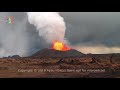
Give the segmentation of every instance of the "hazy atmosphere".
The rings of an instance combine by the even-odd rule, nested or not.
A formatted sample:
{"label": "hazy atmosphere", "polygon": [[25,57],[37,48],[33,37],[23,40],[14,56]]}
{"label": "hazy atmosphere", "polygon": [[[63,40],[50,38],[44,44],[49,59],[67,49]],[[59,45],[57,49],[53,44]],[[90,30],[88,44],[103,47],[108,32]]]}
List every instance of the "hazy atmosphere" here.
{"label": "hazy atmosphere", "polygon": [[[70,47],[84,53],[91,53],[95,54],[108,53],[120,53],[120,39],[119,41],[120,35],[120,13],[118,12],[62,12],[55,14],[50,14],[51,16],[52,17],[46,16],[42,19],[42,16],[33,20],[24,12],[0,12],[0,57],[3,57],[13,55],[28,56],[33,54],[39,50],[46,48],[50,48],[51,47],[51,43],[50,41],[54,39],[54,36],[48,32],[50,30],[54,30],[50,33],[53,33],[56,29],[55,35],[60,35],[60,37],[55,36],[55,39],[56,38],[70,45]],[[15,21],[11,24],[9,24],[5,22],[5,17],[9,17],[8,16],[12,17]],[[43,26],[45,25],[49,25],[45,23],[50,23],[50,26],[52,25],[52,28],[46,27]],[[48,37],[48,33],[51,37],[49,41],[45,39]],[[31,21],[27,19],[31,19],[33,21]],[[41,20],[39,23],[37,20]],[[44,19],[47,17],[49,19]],[[54,16],[55,17],[57,18],[55,20]],[[38,24],[35,24],[37,21]],[[43,35],[40,34],[43,33]],[[40,27],[37,26],[39,25]]]}

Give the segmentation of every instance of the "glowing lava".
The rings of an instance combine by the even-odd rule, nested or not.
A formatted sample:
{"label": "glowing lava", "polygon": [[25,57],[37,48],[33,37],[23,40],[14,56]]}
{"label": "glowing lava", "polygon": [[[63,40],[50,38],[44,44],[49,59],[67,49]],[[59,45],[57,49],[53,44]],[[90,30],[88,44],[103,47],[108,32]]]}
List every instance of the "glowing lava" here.
{"label": "glowing lava", "polygon": [[59,41],[54,41],[52,47],[52,49],[61,51],[65,51],[70,50],[70,48],[61,42]]}

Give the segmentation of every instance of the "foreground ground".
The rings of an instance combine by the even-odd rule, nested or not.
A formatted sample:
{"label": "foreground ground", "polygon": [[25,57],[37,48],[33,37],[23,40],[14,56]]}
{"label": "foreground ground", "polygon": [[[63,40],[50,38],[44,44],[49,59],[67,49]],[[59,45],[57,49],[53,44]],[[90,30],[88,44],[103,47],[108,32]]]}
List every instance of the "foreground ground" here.
{"label": "foreground ground", "polygon": [[63,59],[57,58],[1,58],[0,61],[0,78],[120,78],[120,58],[114,59],[113,60],[109,58],[100,59],[96,57],[83,57],[79,58],[61,58]]}

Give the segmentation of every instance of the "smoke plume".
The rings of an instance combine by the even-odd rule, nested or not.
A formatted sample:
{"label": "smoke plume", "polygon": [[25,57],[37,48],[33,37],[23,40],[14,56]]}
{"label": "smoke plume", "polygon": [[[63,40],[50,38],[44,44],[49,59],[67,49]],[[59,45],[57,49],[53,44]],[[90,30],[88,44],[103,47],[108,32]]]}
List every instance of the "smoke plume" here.
{"label": "smoke plume", "polygon": [[[3,12],[1,13],[0,14],[0,18],[2,18],[3,19],[0,25],[0,57],[5,57],[15,55],[19,55],[24,57],[25,56],[29,56],[33,54],[39,50],[43,48],[45,48],[49,46],[54,40],[58,40],[63,42],[66,43],[68,43],[67,42],[64,37],[66,28],[65,25],[64,19],[60,16],[58,12],[29,12],[25,13],[17,12]],[[8,16],[12,16],[14,19],[14,23],[10,24],[8,24],[4,22],[4,18]]]}
{"label": "smoke plume", "polygon": [[42,37],[46,42],[50,44],[54,42],[52,41],[58,40],[63,42],[66,43],[66,41],[64,37],[65,35],[65,29],[66,31],[65,23],[63,17],[60,16],[58,12],[28,12],[27,15],[28,15],[28,19],[29,23],[34,25],[35,26],[37,31],[38,31],[40,37]]}
{"label": "smoke plume", "polygon": [[[66,42],[66,37],[68,41],[69,40],[71,48],[78,50],[84,53],[99,53],[97,54],[104,53],[120,53],[120,39],[119,41],[120,35],[120,13],[118,12],[105,13],[103,12],[98,13],[98,12],[92,13],[94,12],[59,12],[61,13],[55,12],[26,12],[28,13],[20,12],[0,12],[0,57],[13,56],[11,55],[29,56],[42,49],[45,48],[49,47],[49,46],[54,40],[58,40],[68,44],[67,40]],[[14,18],[14,23],[10,24],[8,24],[4,21],[5,17],[7,17],[10,16]]]}

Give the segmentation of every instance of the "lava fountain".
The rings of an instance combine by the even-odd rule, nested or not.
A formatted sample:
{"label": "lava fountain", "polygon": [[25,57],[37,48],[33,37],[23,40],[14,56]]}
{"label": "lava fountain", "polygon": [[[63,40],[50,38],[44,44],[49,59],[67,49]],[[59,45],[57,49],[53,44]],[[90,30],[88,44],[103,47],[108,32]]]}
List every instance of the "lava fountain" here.
{"label": "lava fountain", "polygon": [[67,51],[71,49],[70,47],[61,42],[56,40],[57,41],[54,41],[52,45],[52,49],[60,51]]}

